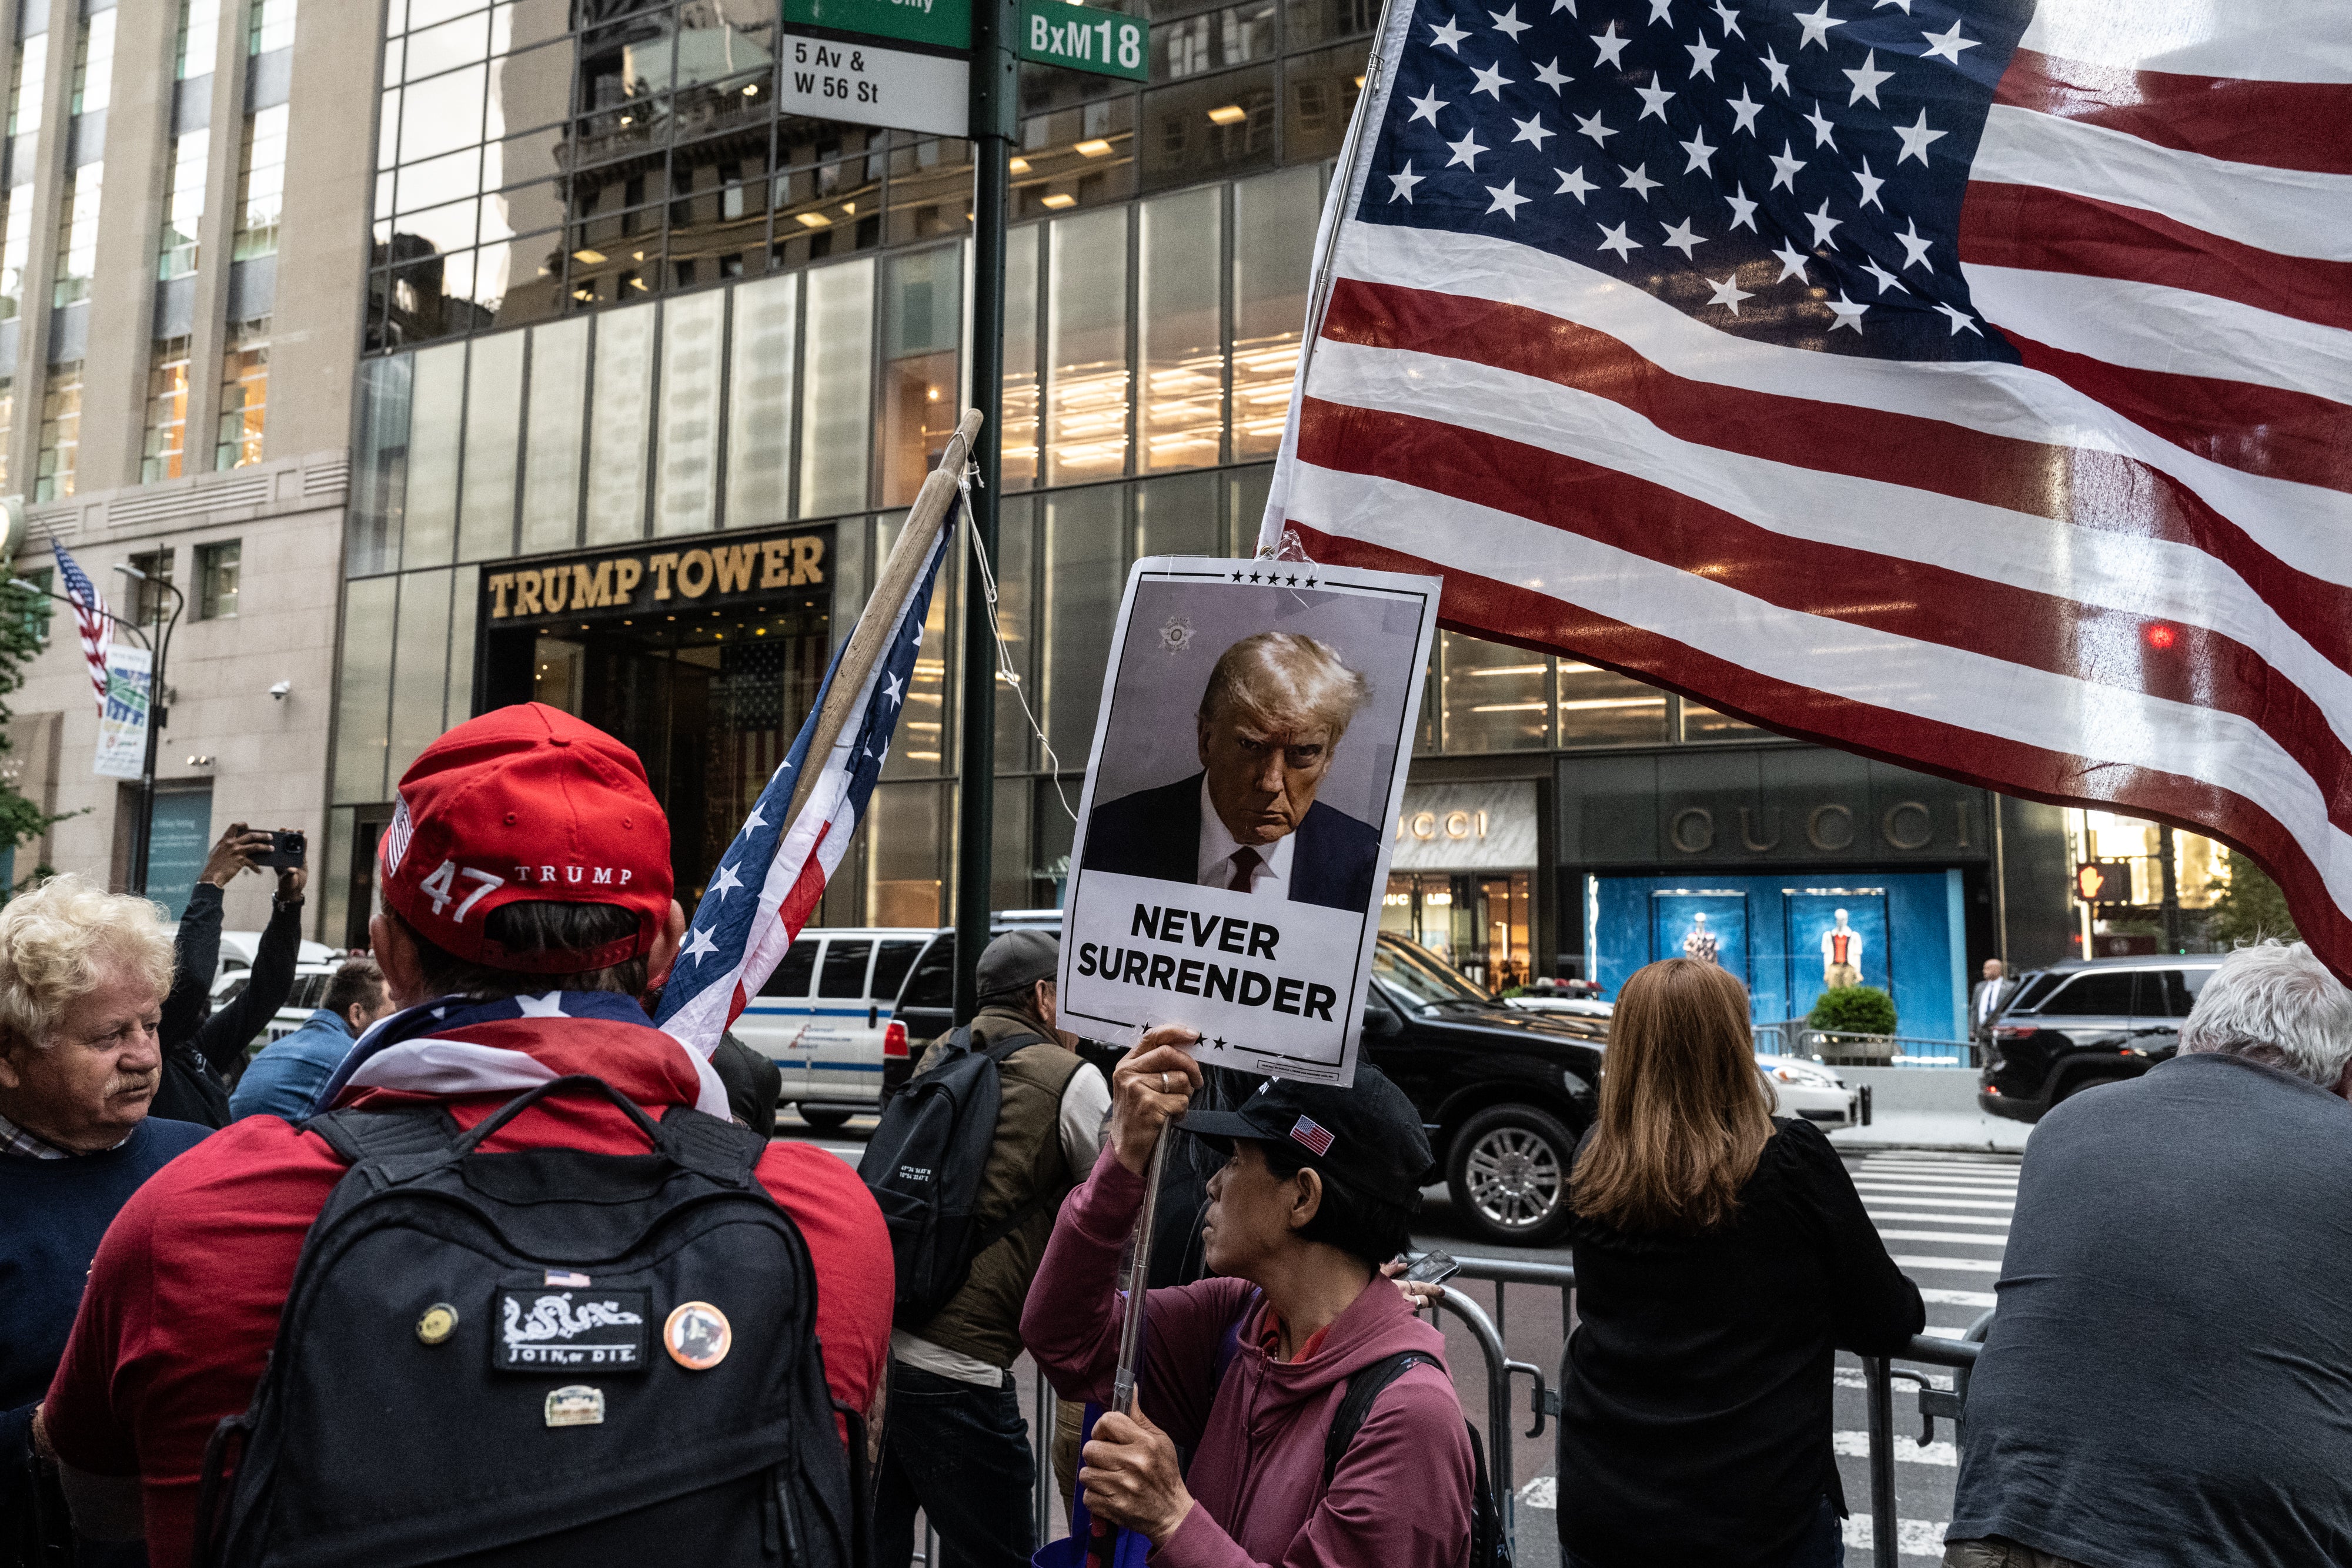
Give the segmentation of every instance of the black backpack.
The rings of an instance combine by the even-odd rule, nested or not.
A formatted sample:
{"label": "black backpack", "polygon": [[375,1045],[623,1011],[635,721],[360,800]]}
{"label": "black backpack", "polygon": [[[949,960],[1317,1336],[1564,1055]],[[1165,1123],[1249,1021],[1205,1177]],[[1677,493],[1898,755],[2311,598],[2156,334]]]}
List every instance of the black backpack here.
{"label": "black backpack", "polygon": [[[1413,1365],[1428,1359],[1418,1352],[1402,1352],[1356,1371],[1347,1381],[1341,1402],[1326,1436],[1323,1483],[1328,1491],[1341,1458],[1360,1429],[1380,1393]],[[1504,1531],[1500,1504],[1487,1470],[1484,1447],[1475,1424],[1466,1423],[1474,1458],[1473,1528],[1469,1568],[1512,1568],[1511,1548]]]}
{"label": "black backpack", "polygon": [[[198,1506],[196,1562],[206,1568],[452,1565],[467,1568],[635,1568],[656,1562],[858,1568],[866,1554],[863,1423],[853,1420],[845,1454],[815,1332],[816,1280],[802,1232],[755,1176],[764,1139],[688,1107],[673,1107],[658,1124],[601,1079],[571,1075],[529,1090],[463,1135],[444,1110],[326,1113],[307,1124],[352,1165],[308,1233],[265,1374],[246,1413],[223,1421],[207,1448]],[[624,1156],[559,1147],[483,1155],[479,1144],[551,1092],[604,1093],[638,1124],[653,1152]]]}
{"label": "black backpack", "polygon": [[889,1231],[896,1270],[895,1322],[911,1329],[929,1321],[961,1290],[979,1254],[1027,1221],[1047,1198],[1042,1192],[985,1228],[975,1229],[975,1210],[995,1136],[1001,1100],[1000,1065],[1014,1052],[1044,1039],[1028,1033],[975,1051],[969,1026],[957,1028],[940,1050],[940,1060],[908,1082],[887,1104],[859,1165],[859,1176],[873,1193]]}

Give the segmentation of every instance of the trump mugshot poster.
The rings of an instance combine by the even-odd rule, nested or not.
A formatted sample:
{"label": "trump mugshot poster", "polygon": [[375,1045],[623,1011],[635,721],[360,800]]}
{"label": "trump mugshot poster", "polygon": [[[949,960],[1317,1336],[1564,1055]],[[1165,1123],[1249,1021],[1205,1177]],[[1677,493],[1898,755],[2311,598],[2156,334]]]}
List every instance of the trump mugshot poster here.
{"label": "trump mugshot poster", "polygon": [[1108,1040],[1131,1040],[1144,1029],[1175,1023],[1199,1030],[1202,1061],[1266,1074],[1345,1084],[1352,1082],[1382,895],[1442,584],[1440,579],[1286,561],[1160,557],[1139,560],[1130,572],[1118,618],[1082,799],[1066,904],[1057,1007],[1073,1027]]}

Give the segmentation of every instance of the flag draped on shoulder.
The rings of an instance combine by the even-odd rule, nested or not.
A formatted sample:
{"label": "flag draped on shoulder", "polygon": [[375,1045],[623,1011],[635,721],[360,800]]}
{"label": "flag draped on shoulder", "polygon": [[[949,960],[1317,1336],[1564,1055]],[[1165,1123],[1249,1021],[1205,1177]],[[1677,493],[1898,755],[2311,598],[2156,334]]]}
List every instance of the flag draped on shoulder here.
{"label": "flag draped on shoulder", "polygon": [[2302,929],[2340,973],[2352,973],[2352,7],[2313,0],[1391,0],[1360,121],[1325,214],[1317,308],[1265,526],[1267,543],[1292,528],[1315,559],[1444,575],[1447,623],[1630,672],[1781,730],[2046,801],[2116,807],[2207,831],[2254,854],[2282,883]]}
{"label": "flag draped on shoulder", "polygon": [[93,684],[97,706],[102,715],[105,709],[109,687],[108,658],[112,640],[112,619],[98,589],[62,545],[52,538],[51,543],[61,586],[74,609],[80,647]]}
{"label": "flag draped on shoulder", "polygon": [[[661,1028],[707,1056],[773,970],[805,924],[852,840],[887,756],[920,651],[930,598],[959,528],[956,499],[856,695],[855,705],[829,752],[812,759],[820,722],[853,642],[845,638],[787,756],[769,780],[706,887],[668,978],[656,1018]],[[787,821],[801,775],[811,766],[821,770],[799,816]]]}

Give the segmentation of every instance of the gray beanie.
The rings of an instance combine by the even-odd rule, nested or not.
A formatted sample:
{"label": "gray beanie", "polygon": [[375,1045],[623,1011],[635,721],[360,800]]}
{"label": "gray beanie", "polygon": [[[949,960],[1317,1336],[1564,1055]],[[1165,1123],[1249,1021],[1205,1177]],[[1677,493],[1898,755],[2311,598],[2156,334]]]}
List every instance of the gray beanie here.
{"label": "gray beanie", "polygon": [[1044,930],[1026,929],[1008,932],[993,939],[983,951],[977,967],[976,984],[979,996],[984,998],[1013,991],[1026,992],[1036,981],[1054,981],[1057,973],[1060,949],[1057,936]]}

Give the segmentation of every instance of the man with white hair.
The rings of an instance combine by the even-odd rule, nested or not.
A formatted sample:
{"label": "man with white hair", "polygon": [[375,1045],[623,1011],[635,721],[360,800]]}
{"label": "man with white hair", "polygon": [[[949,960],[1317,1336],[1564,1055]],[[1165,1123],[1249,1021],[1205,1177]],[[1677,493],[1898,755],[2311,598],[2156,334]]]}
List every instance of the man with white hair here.
{"label": "man with white hair", "polygon": [[1257,896],[1362,912],[1369,908],[1381,845],[1379,830],[1315,799],[1341,738],[1370,690],[1362,674],[1348,667],[1330,646],[1304,634],[1268,632],[1241,639],[1223,651],[1205,685],[1195,722],[1201,771],[1175,783],[1133,793],[1097,806],[1089,817],[1084,868],[1214,887]]}
{"label": "man with white hair", "polygon": [[2211,976],[2181,1030],[2179,1053],[2137,1080],[2067,1099],[2041,1121],[2028,1146],[1990,1332],[1969,1387],[1946,1568],[2352,1563],[2352,996],[2304,945],[2268,941],[2233,952]]}

